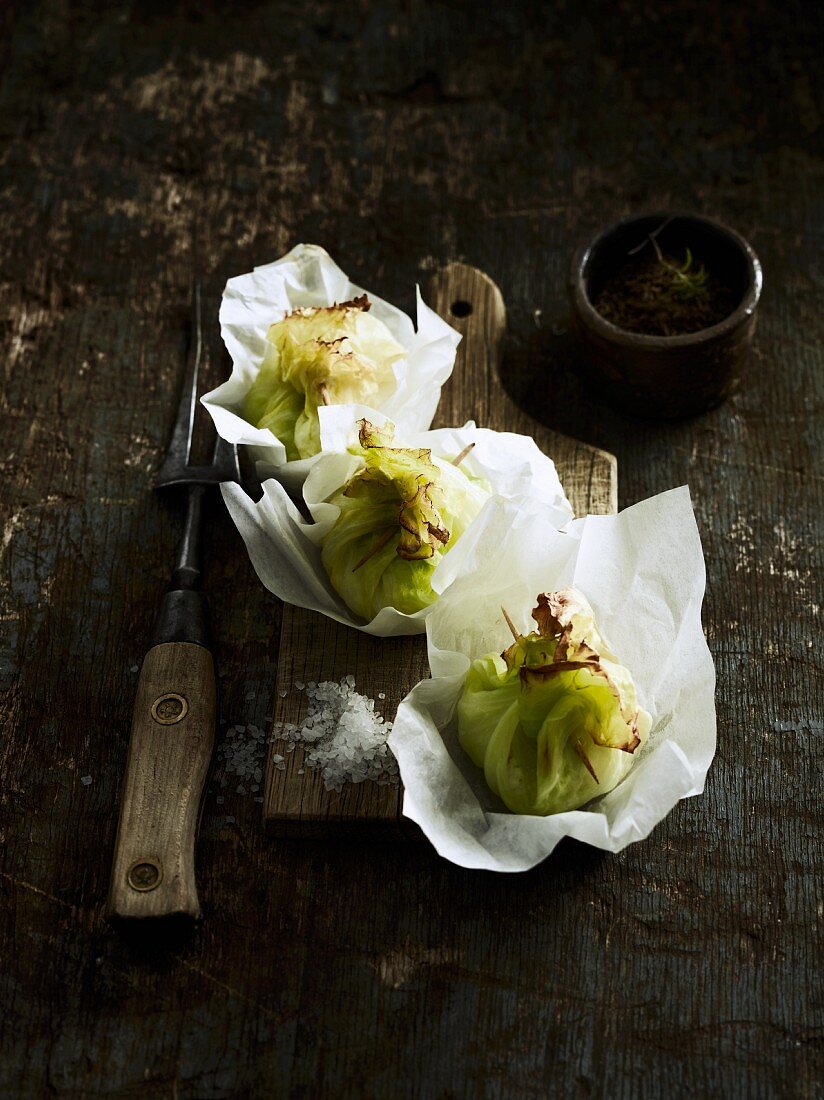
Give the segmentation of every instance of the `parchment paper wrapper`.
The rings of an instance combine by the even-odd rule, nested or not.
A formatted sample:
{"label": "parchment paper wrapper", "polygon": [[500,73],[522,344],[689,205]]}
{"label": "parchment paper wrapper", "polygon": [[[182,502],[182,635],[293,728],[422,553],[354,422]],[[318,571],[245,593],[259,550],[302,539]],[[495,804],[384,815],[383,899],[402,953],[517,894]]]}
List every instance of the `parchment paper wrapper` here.
{"label": "parchment paper wrapper", "polygon": [[[441,855],[464,867],[504,871],[523,871],[543,860],[566,835],[614,853],[647,836],[680,799],[700,793],[715,750],[714,666],[701,627],[700,612],[705,584],[704,558],[686,486],[651,498],[615,516],[587,516],[560,533],[540,508],[517,507],[491,500],[450,556],[451,581],[426,622],[432,679],[418,684],[401,704],[389,742],[399,762],[404,788],[404,815],[416,821]],[[458,743],[455,709],[471,659],[502,650],[513,640],[499,609],[503,605],[524,633],[535,627],[530,615],[538,593],[567,586],[578,588],[592,604],[598,627],[635,679],[641,705],[654,716],[651,734],[631,770],[615,789],[580,810],[543,817],[512,815],[494,795]]]}
{"label": "parchment paper wrapper", "polygon": [[221,436],[229,442],[248,445],[258,465],[259,478],[275,476],[296,494],[317,457],[287,462],[284,444],[268,429],[259,429],[243,418],[244,399],[258,373],[266,350],[266,335],[270,326],[298,307],[325,306],[345,302],[367,292],[372,305],[370,312],[385,324],[397,342],[407,349],[407,357],[394,365],[397,389],[379,410],[403,430],[424,431],[430,426],[439,400],[441,387],[451,374],[460,335],[424,304],[417,290],[417,332],[407,314],[350,281],[320,245],[300,244],[280,260],[227,281],[220,310],[221,333],[234,365],[230,379],[201,398]]}
{"label": "parchment paper wrapper", "polygon": [[[360,405],[323,406],[319,411],[323,452],[305,481],[303,495],[314,522],[307,522],[278,480],[265,481],[261,500],[254,503],[237,484],[226,483],[221,487],[227,508],[243,538],[253,564],[264,586],[284,601],[321,612],[342,623],[378,636],[423,633],[425,619],[434,605],[410,615],[386,606],[368,623],[355,617],[331,585],[321,559],[321,541],[338,518],[339,507],[325,502],[363,466],[346,448],[357,438],[357,420],[364,416],[379,427],[388,419]],[[430,447],[436,461],[443,455],[443,465],[474,441],[475,446],[461,464],[461,470],[487,481],[493,493],[516,502],[540,501],[546,522],[561,527],[573,517],[553,463],[529,437],[480,429],[470,421],[465,427],[422,432],[396,431],[394,444],[401,447]],[[456,575],[450,561],[454,552],[465,540],[473,538],[474,522],[434,568],[432,588],[440,594]]]}

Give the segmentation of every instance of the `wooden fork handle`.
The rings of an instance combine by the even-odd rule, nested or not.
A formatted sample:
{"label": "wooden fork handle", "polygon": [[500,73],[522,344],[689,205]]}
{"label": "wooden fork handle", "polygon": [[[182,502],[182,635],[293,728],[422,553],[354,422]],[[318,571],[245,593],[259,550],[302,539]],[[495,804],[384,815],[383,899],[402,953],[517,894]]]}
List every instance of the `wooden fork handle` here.
{"label": "wooden fork handle", "polygon": [[179,913],[199,918],[201,912],[195,882],[194,848],[204,790],[213,749],[215,730],[215,677],[212,653],[204,646],[187,642],[165,642],[150,649],[142,664],[134,709],[109,896],[109,915],[127,918],[161,917]]}

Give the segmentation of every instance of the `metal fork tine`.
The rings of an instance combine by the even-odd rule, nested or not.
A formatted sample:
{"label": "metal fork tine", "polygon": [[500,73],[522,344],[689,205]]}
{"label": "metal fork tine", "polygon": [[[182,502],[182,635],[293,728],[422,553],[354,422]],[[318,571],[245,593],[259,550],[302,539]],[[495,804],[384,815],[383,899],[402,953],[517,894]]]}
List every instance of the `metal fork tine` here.
{"label": "metal fork tine", "polygon": [[202,352],[202,326],[201,283],[198,278],[193,284],[191,310],[191,324],[189,348],[184,385],[173,432],[164,463],[158,476],[158,481],[162,483],[182,471],[188,463],[190,453],[197,401],[198,377]]}
{"label": "metal fork tine", "polygon": [[229,442],[217,436],[213,453],[212,465],[221,480],[241,482],[240,468],[237,445]]}

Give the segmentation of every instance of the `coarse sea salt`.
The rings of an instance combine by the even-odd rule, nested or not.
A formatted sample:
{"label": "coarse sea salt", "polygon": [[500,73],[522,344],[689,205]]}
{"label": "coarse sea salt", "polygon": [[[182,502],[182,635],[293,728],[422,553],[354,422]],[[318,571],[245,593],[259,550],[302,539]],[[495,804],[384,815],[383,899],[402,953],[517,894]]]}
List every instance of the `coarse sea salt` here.
{"label": "coarse sea salt", "polygon": [[[398,784],[398,765],[386,742],[393,725],[375,713],[375,702],[355,691],[355,678],[351,674],[342,678],[339,683],[332,681],[302,683],[295,682],[295,688],[306,692],[308,707],[302,726],[298,727],[291,723],[275,723],[274,734],[288,742],[286,751],[292,751],[298,742],[306,747],[304,765],[320,772],[327,790],[340,791],[346,782],[357,783],[369,779],[383,785]],[[286,766],[283,754],[273,754],[273,763],[280,769]]]}
{"label": "coarse sea salt", "polygon": [[219,747],[218,752],[225,774],[219,781],[221,787],[227,786],[226,776],[232,776],[241,781],[236,787],[236,793],[246,793],[242,782],[259,783],[262,776],[262,763],[265,755],[266,737],[264,730],[253,724],[247,725],[232,725],[226,731],[224,740]]}

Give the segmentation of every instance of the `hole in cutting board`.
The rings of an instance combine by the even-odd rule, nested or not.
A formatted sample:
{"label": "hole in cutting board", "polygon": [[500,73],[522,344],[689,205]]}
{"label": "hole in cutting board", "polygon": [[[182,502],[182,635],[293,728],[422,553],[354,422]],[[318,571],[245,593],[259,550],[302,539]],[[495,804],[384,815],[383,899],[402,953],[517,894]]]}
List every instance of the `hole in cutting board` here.
{"label": "hole in cutting board", "polygon": [[465,317],[471,314],[473,310],[472,304],[466,300],[460,299],[451,304],[450,311],[453,316],[460,317]]}

